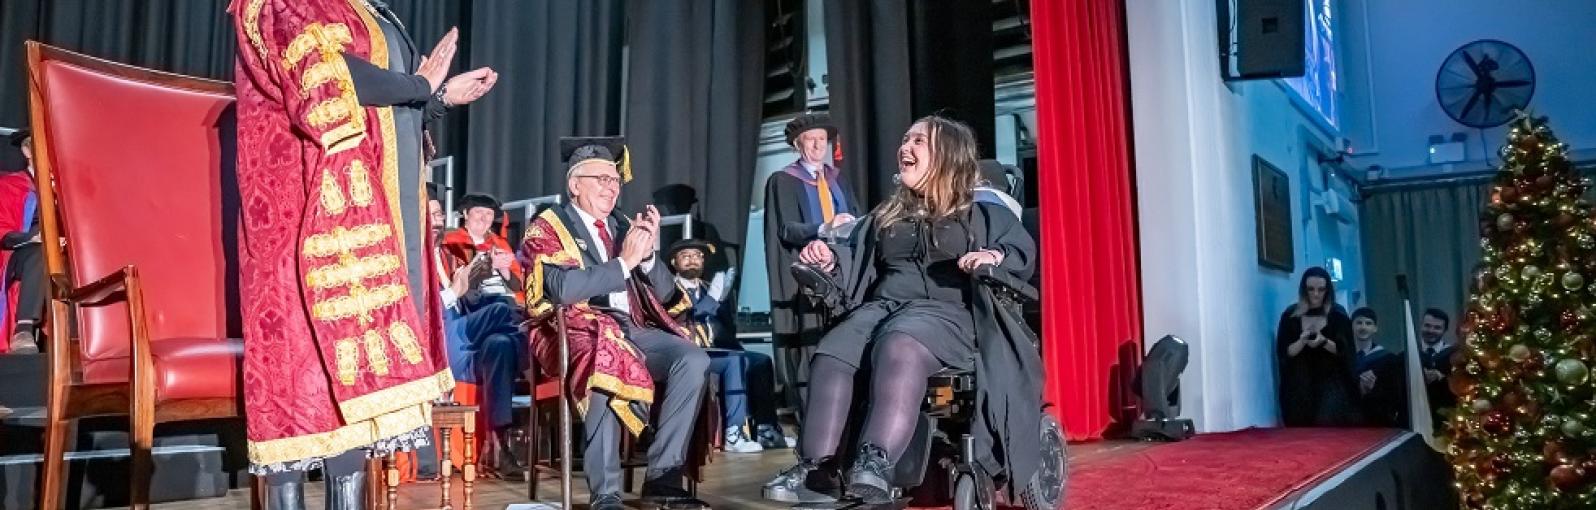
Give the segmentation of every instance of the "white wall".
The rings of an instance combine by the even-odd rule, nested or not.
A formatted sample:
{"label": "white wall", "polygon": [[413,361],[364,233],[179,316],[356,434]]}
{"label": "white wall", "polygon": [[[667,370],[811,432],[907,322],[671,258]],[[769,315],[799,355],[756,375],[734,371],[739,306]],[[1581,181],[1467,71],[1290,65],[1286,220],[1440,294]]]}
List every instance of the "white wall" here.
{"label": "white wall", "polygon": [[[1331,256],[1342,258],[1346,279],[1338,285],[1353,290],[1362,289],[1361,258],[1354,210],[1352,223],[1337,223],[1320,216],[1309,203],[1309,178],[1318,180],[1317,159],[1311,145],[1332,146],[1303,113],[1294,107],[1285,89],[1272,80],[1226,85],[1219,78],[1214,3],[1208,0],[1128,1],[1127,16],[1146,337],[1147,345],[1166,334],[1181,336],[1192,344],[1191,360],[1182,378],[1182,414],[1197,421],[1199,431],[1222,431],[1277,424],[1274,375],[1273,334],[1279,312],[1294,299],[1297,274]],[[1255,152],[1286,172],[1291,179],[1297,271],[1293,274],[1260,268],[1257,262],[1250,159]]]}
{"label": "white wall", "polygon": [[[1435,99],[1434,86],[1437,71],[1444,59],[1458,47],[1477,39],[1500,39],[1523,50],[1534,65],[1537,83],[1531,106],[1537,114],[1550,116],[1552,128],[1573,150],[1596,148],[1596,102],[1591,95],[1596,86],[1596,59],[1591,53],[1596,41],[1596,2],[1585,0],[1523,0],[1507,2],[1496,0],[1340,0],[1344,12],[1342,60],[1347,103],[1345,133],[1358,153],[1373,153],[1355,158],[1359,167],[1377,163],[1391,170],[1391,177],[1412,176],[1446,170],[1427,167],[1428,136],[1467,132],[1469,160],[1482,160],[1482,148],[1492,154],[1505,138],[1504,128],[1485,130],[1483,147],[1479,132],[1450,120]],[[1479,164],[1459,164],[1458,169],[1483,167]]]}

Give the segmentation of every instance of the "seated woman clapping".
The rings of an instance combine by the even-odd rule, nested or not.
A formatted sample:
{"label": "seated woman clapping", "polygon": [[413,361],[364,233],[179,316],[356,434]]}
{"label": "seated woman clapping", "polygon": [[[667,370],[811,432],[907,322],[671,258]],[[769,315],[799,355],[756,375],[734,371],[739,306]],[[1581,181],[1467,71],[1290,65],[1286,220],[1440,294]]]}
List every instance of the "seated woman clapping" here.
{"label": "seated woman clapping", "polygon": [[[853,463],[846,474],[847,495],[876,505],[891,500],[891,472],[913,437],[929,376],[946,366],[972,370],[977,363],[976,320],[971,308],[975,290],[970,272],[983,265],[995,265],[1025,279],[1033,269],[1035,244],[1012,213],[999,206],[973,201],[973,192],[979,178],[976,141],[968,125],[932,115],[913,123],[899,147],[898,191],[857,225],[846,242],[833,245],[812,241],[800,254],[801,261],[831,274],[846,297],[847,316],[824,336],[811,362],[811,376],[799,448],[800,463],[765,485],[765,498],[790,502],[818,502],[832,499],[838,484],[835,461],[853,403],[855,375],[862,367],[874,367],[868,381],[869,401],[856,407],[868,408]],[[1039,394],[1024,405],[1040,408]]]}

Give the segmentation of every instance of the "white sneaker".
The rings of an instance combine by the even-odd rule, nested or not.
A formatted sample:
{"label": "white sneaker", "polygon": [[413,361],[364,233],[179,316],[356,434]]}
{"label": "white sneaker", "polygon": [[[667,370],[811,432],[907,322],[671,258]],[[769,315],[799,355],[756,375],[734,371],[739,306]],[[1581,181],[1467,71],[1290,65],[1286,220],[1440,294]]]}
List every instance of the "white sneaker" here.
{"label": "white sneaker", "polygon": [[747,438],[743,432],[742,427],[736,426],[726,428],[725,435],[725,441],[723,445],[723,451],[730,453],[758,453],[765,450],[759,443]]}

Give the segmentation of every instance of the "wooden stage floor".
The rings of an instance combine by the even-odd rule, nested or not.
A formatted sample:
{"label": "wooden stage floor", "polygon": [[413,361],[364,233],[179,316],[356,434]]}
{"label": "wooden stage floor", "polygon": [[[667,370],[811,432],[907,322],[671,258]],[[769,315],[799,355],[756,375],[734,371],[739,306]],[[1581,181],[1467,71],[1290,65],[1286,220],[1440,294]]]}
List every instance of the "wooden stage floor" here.
{"label": "wooden stage floor", "polygon": [[[787,510],[790,505],[767,502],[760,495],[762,485],[796,460],[791,450],[782,449],[755,454],[718,454],[713,463],[706,467],[706,481],[700,488],[701,497],[717,509],[756,509]],[[476,508],[498,510],[510,504],[527,502],[525,483],[494,480],[478,480],[474,491]],[[1153,444],[1122,441],[1109,441],[1071,446],[1072,462],[1088,462],[1097,458],[1115,457],[1147,448]],[[235,489],[225,497],[152,505],[156,510],[211,510],[248,508],[248,489]],[[436,508],[439,502],[439,483],[402,485],[399,495],[401,509]],[[322,509],[323,484],[316,482],[307,485],[306,509]],[[579,472],[573,481],[575,509],[585,509],[587,499],[584,480]],[[558,480],[545,479],[540,487],[540,497],[558,498]],[[455,507],[461,508],[462,487],[457,477],[451,484]],[[636,494],[628,494],[627,498],[635,498]]]}

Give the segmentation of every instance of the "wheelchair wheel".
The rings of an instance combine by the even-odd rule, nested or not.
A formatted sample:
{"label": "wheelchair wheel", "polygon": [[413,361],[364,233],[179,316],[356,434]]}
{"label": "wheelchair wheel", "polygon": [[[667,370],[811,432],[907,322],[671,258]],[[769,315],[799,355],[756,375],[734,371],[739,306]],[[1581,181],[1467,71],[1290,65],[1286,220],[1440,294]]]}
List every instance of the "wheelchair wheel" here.
{"label": "wheelchair wheel", "polygon": [[952,506],[954,510],[989,510],[982,507],[979,492],[979,485],[975,480],[973,474],[965,473],[956,478]]}
{"label": "wheelchair wheel", "polygon": [[1051,414],[1043,413],[1040,430],[1041,448],[1042,455],[1038,469],[1018,496],[1026,510],[1060,510],[1064,508],[1067,476],[1067,460],[1066,443],[1061,426]]}

